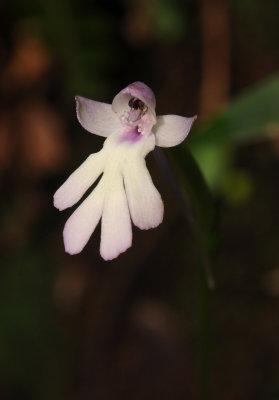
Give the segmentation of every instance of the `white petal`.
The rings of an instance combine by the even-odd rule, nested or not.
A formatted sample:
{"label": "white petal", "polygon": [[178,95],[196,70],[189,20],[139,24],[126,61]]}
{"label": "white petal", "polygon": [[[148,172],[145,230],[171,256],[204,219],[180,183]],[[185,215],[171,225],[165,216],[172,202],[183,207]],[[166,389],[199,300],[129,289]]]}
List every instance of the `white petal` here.
{"label": "white petal", "polygon": [[162,222],[164,209],[162,200],[160,195],[153,183],[150,175],[145,164],[145,160],[138,157],[126,164],[124,170],[123,169],[125,187],[131,216],[134,224],[141,229],[147,229],[154,228]]}
{"label": "white petal", "polygon": [[65,249],[66,252],[72,255],[81,252],[87,243],[90,237],[94,231],[101,217],[103,208],[104,198],[104,192],[102,182],[101,180],[99,184],[85,200],[75,211],[66,222],[63,233]]}
{"label": "white petal", "polygon": [[101,242],[100,253],[104,260],[112,260],[125,251],[132,245],[132,229],[128,205],[123,183],[123,176],[119,169],[115,173],[110,176],[111,180],[107,180],[107,191],[104,204],[102,219]]}
{"label": "white petal", "polygon": [[112,132],[121,128],[121,124],[119,118],[113,110],[111,104],[108,104],[88,99],[80,96],[76,96],[76,107],[77,117],[81,125],[88,131],[97,135],[105,137],[109,136]]}
{"label": "white petal", "polygon": [[54,206],[60,210],[63,210],[73,205],[78,202],[87,189],[92,185],[102,172],[104,168],[105,162],[105,153],[101,150],[100,152],[90,155],[77,170],[73,172],[63,185],[58,189],[54,195]]}
{"label": "white petal", "polygon": [[197,117],[188,118],[175,115],[165,115],[163,116],[158,116],[156,125],[152,129],[155,135],[156,139],[156,145],[162,147],[171,147],[179,144],[185,139],[189,132],[191,128],[193,123]]}

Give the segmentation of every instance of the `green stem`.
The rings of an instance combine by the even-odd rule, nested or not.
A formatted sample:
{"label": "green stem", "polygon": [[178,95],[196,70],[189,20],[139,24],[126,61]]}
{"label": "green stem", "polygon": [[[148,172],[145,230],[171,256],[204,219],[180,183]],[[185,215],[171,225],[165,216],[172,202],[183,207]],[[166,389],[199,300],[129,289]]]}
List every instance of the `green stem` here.
{"label": "green stem", "polygon": [[183,182],[187,190],[189,200],[184,196],[177,181],[170,168],[166,157],[162,150],[157,148],[154,155],[165,177],[181,205],[185,218],[194,236],[199,257],[199,288],[198,307],[200,335],[199,349],[200,361],[200,400],[209,400],[210,396],[210,391],[209,386],[210,382],[209,373],[210,366],[209,351],[210,347],[209,330],[209,323],[210,319],[209,310],[209,289],[214,289],[215,284],[211,271],[209,259],[209,251],[212,245],[212,239],[214,231],[215,209],[210,192],[199,169],[189,151],[185,149],[176,149],[171,152],[174,160],[179,167],[183,177]]}
{"label": "green stem", "polygon": [[199,275],[199,311],[200,333],[200,375],[200,400],[210,400],[210,388],[209,390],[210,380],[209,372],[210,366],[210,319],[209,298],[208,279],[206,272],[206,265],[204,265],[204,261],[201,256],[200,262]]}

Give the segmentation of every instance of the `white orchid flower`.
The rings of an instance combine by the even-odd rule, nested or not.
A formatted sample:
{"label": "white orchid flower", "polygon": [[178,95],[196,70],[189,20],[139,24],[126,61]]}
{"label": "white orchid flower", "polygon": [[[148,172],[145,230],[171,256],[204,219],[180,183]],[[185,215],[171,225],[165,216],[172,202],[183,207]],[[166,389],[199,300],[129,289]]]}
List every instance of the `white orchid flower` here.
{"label": "white orchid flower", "polygon": [[100,136],[106,137],[103,147],[98,153],[91,154],[85,161],[66,181],[56,192],[54,196],[54,204],[59,210],[63,210],[76,204],[88,189],[97,179],[102,174],[100,181],[91,193],[74,212],[67,221],[63,232],[65,249],[70,254],[76,254],[82,251],[101,218],[101,238],[100,253],[104,260],[114,259],[121,253],[125,252],[132,244],[132,231],[131,218],[135,226],[141,229],[148,229],[157,227],[162,221],[164,208],[160,194],[154,185],[145,163],[145,156],[154,149],[156,145],[162,147],[169,147],[177,145],[185,139],[196,117],[189,118],[173,115],[155,116],[155,98],[151,89],[142,82],[135,82],[124,89],[114,97],[112,104],[101,103],[78,96],[76,98],[78,120],[87,131]]}

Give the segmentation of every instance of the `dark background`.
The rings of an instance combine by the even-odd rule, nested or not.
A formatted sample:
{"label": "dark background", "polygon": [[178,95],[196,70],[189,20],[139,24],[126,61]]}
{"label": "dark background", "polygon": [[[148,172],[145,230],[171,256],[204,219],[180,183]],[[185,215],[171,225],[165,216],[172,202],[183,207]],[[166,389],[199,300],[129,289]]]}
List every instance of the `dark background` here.
{"label": "dark background", "polygon": [[[66,0],[12,0],[0,4],[0,175],[1,179],[0,238],[1,259],[0,274],[0,398],[4,400],[171,399],[254,399],[275,400],[279,399],[279,314],[278,207],[279,103],[278,0],[187,0],[122,1]],[[156,94],[158,114],[199,115],[198,121],[185,143],[175,149],[164,150],[169,169],[162,168],[162,154],[147,157],[148,168],[165,202],[165,216],[161,227],[148,231],[134,230],[133,247],[113,262],[104,262],[99,255],[100,230],[98,227],[82,254],[70,256],[64,252],[62,237],[63,226],[72,210],[60,213],[52,205],[52,194],[89,154],[101,149],[103,139],[83,131],[76,118],[74,94],[110,103],[116,94],[128,84],[138,80],[147,83]],[[215,290],[209,290],[206,283],[209,268],[215,280]]]}

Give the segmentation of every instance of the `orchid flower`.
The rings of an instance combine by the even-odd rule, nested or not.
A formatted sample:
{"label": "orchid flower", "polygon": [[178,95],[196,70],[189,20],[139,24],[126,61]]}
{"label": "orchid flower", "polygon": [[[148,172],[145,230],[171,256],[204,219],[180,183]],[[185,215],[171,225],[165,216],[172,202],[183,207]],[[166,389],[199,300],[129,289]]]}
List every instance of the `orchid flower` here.
{"label": "orchid flower", "polygon": [[98,152],[89,156],[84,162],[66,181],[54,194],[54,206],[61,211],[76,204],[102,173],[100,181],[94,189],[69,218],[66,223],[63,233],[65,249],[69,254],[76,254],[82,251],[101,218],[101,236],[100,253],[104,260],[114,259],[121,253],[125,252],[132,244],[132,220],[134,225],[143,230],[157,227],[163,220],[164,207],[160,194],[154,185],[145,163],[145,156],[157,146],[168,147],[177,145],[185,139],[196,117],[189,118],[173,115],[156,116],[155,111],[156,102],[152,90],[142,82],[136,82],[129,85],[114,97],[112,104],[108,104],[87,99],[76,95],[77,117],[81,125],[89,132],[106,138],[102,149]]}

